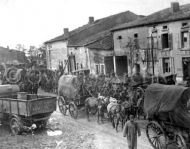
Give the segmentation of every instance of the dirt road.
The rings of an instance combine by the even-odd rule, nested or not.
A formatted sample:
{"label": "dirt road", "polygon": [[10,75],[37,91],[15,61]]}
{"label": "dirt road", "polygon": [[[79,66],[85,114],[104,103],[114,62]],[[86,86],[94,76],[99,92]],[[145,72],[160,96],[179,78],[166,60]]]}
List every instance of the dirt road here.
{"label": "dirt road", "polygon": [[[79,119],[75,120],[69,116],[63,116],[59,111],[55,111],[52,115],[47,126],[47,130],[35,132],[35,135],[28,134],[24,134],[19,136],[11,136],[7,127],[1,125],[0,128],[0,149],[127,149],[127,145],[126,140],[122,136],[121,127],[119,130],[120,132],[118,133],[113,129],[110,123],[106,121],[104,124],[97,124],[95,116],[91,117],[91,121],[88,123],[82,110],[79,115]],[[142,135],[138,141],[138,148],[141,149],[151,149],[151,148],[145,136],[144,131],[142,131]],[[63,134],[54,135],[58,131]]]}
{"label": "dirt road", "polygon": [[[68,115],[64,116],[60,113],[58,109],[51,116],[48,123],[46,130],[40,131],[35,131],[34,135],[27,133],[17,136],[13,136],[10,134],[9,127],[0,124],[0,149],[127,149],[126,138],[122,138],[122,131],[120,126],[119,129],[118,134],[111,126],[110,122],[106,121],[102,124],[98,125],[96,116],[90,116],[91,121],[87,123],[86,117],[84,111],[79,111],[79,116],[77,120],[75,120]],[[142,131],[142,136],[138,140],[138,149],[152,149],[146,137],[143,128]],[[141,126],[144,127],[144,125],[141,121]]]}

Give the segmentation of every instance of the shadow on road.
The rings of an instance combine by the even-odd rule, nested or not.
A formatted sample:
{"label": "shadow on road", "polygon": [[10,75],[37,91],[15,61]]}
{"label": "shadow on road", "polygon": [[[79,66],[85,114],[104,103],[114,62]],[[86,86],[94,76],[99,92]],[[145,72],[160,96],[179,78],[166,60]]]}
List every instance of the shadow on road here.
{"label": "shadow on road", "polygon": [[0,137],[10,135],[10,129],[8,125],[4,125],[0,124]]}

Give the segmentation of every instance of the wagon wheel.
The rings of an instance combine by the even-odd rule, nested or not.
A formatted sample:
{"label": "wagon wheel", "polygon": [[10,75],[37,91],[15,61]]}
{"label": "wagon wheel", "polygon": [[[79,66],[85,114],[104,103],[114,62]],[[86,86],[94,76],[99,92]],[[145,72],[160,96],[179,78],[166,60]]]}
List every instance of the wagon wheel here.
{"label": "wagon wheel", "polygon": [[58,99],[58,104],[60,112],[64,115],[66,115],[67,109],[66,102],[64,98],[65,97],[59,96]]}
{"label": "wagon wheel", "polygon": [[154,121],[150,122],[149,122],[146,128],[146,134],[148,139],[150,143],[154,149],[165,149],[166,147],[167,139],[166,141],[166,136],[163,129],[162,128],[157,122],[152,122]]}
{"label": "wagon wheel", "polygon": [[178,133],[175,135],[175,139],[177,148],[182,149],[187,149],[186,143],[184,138],[183,137],[180,133]]}
{"label": "wagon wheel", "polygon": [[72,103],[69,103],[69,111],[71,116],[75,119],[77,119],[78,115],[78,110],[76,104],[74,102],[70,102]]}
{"label": "wagon wheel", "polygon": [[22,125],[21,121],[19,117],[12,117],[10,120],[10,128],[13,135],[19,135],[21,132]]}

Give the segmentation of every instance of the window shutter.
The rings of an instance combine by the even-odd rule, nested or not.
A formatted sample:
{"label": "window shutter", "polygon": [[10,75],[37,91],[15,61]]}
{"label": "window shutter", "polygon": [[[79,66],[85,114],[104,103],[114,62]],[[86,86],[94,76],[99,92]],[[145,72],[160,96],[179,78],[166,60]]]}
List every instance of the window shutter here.
{"label": "window shutter", "polygon": [[178,49],[181,49],[181,31],[178,35]]}
{"label": "window shutter", "polygon": [[163,41],[162,43],[163,38],[163,34],[162,33],[160,39],[161,47],[161,51],[163,48]]}
{"label": "window shutter", "polygon": [[159,58],[159,73],[162,74],[163,74],[163,67],[162,62],[162,58]]}
{"label": "window shutter", "polygon": [[157,49],[160,50],[162,49],[162,39],[161,41],[162,37],[163,36],[157,36]]}
{"label": "window shutter", "polygon": [[171,67],[171,73],[175,73],[174,61],[174,57],[171,57],[171,65],[170,63]]}
{"label": "window shutter", "polygon": [[189,40],[188,38],[189,42],[188,40],[189,44],[189,49],[190,47],[190,29],[188,33],[189,33]]}
{"label": "window shutter", "polygon": [[173,47],[173,42],[172,33],[168,34],[168,36],[169,47],[172,51]]}

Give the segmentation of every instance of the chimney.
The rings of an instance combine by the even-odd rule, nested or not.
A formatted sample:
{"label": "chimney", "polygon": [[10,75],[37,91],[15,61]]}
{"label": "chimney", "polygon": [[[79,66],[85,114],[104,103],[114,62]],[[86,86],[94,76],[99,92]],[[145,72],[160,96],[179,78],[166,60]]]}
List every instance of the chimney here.
{"label": "chimney", "polygon": [[89,24],[95,23],[94,22],[94,17],[89,17]]}
{"label": "chimney", "polygon": [[171,9],[172,13],[175,13],[179,11],[180,9],[179,2],[171,2]]}
{"label": "chimney", "polygon": [[64,35],[67,36],[69,35],[69,29],[68,28],[64,28]]}

